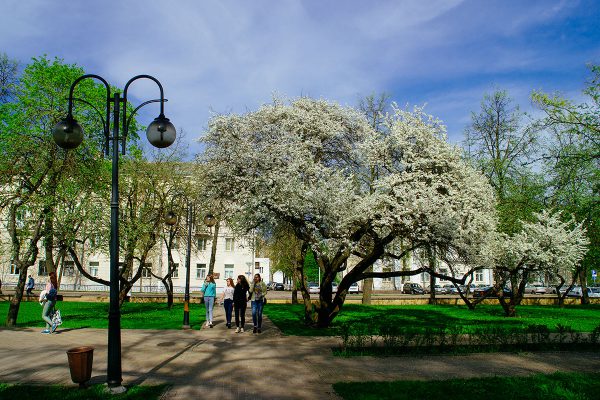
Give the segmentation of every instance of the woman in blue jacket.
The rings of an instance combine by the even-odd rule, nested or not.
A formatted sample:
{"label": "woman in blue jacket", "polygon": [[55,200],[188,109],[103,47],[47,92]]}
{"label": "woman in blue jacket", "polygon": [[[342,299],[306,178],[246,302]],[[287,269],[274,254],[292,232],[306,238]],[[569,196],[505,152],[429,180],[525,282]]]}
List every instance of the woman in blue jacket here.
{"label": "woman in blue jacket", "polygon": [[213,311],[214,303],[216,295],[216,285],[213,277],[210,273],[206,278],[201,289],[203,293],[204,302],[206,311],[206,326],[213,328]]}

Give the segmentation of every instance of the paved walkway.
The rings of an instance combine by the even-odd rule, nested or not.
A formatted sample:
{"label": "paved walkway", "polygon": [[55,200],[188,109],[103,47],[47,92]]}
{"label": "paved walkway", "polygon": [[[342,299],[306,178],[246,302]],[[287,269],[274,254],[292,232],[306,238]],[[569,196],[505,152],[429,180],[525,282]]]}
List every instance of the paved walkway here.
{"label": "paved walkway", "polygon": [[[122,362],[124,385],[168,383],[173,386],[166,395],[166,399],[338,399],[330,386],[337,381],[355,381],[413,379],[423,380],[462,377],[505,375],[523,375],[561,371],[600,371],[600,353],[564,353],[480,354],[457,356],[394,357],[380,358],[371,357],[351,358],[333,357],[329,348],[339,343],[337,338],[291,337],[282,336],[269,320],[265,319],[262,334],[253,335],[251,331],[240,334],[226,328],[220,306],[216,308],[215,328],[187,331],[122,330]],[[72,347],[86,345],[95,347],[92,383],[103,383],[106,378],[107,331],[99,329],[59,329],[55,335],[41,335],[39,329],[26,328],[13,330],[0,330],[0,382],[57,383],[71,385],[66,354],[66,350]]]}

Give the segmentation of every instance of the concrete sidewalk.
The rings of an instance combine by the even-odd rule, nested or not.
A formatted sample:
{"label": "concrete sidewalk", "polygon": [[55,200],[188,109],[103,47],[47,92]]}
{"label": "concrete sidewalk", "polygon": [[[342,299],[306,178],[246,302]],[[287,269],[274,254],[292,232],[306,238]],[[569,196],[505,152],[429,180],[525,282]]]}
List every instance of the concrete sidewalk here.
{"label": "concrete sidewalk", "polygon": [[[122,362],[124,385],[168,383],[173,386],[164,398],[171,399],[337,399],[331,385],[339,381],[355,381],[413,379],[421,380],[500,375],[523,375],[561,371],[600,371],[600,353],[533,353],[511,354],[505,353],[453,356],[340,358],[332,356],[330,348],[339,344],[339,339],[320,337],[285,337],[265,318],[262,334],[252,334],[251,318],[247,318],[246,328],[250,327],[250,332],[236,334],[234,329],[226,329],[222,307],[215,306],[215,328],[203,328],[199,331],[122,330]],[[75,385],[70,381],[66,352],[71,347],[86,345],[95,347],[92,383],[104,383],[106,376],[107,330],[98,329],[59,329],[55,335],[40,335],[41,329],[0,330],[0,382]],[[192,314],[192,324],[200,311],[196,308]]]}

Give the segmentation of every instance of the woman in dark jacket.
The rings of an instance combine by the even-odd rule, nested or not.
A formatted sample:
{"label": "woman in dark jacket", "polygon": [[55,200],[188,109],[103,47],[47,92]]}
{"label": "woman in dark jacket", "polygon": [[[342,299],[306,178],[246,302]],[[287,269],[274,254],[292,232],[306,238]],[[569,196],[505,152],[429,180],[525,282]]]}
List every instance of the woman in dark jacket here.
{"label": "woman in dark jacket", "polygon": [[[244,332],[245,318],[245,314],[247,306],[247,293],[249,289],[249,284],[244,275],[239,275],[234,290],[233,300],[234,304],[235,319],[236,329],[236,333]],[[240,322],[240,316],[241,318],[241,325]]]}

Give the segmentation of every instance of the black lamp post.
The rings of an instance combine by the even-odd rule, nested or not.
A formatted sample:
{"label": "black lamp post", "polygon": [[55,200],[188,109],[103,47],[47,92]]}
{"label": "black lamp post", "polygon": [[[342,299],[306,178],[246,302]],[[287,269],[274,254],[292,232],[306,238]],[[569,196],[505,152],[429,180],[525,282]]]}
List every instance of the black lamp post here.
{"label": "black lamp post", "polygon": [[[125,154],[125,143],[132,116],[142,107],[153,102],[160,102],[160,114],[147,128],[147,138],[152,145],[159,148],[166,148],[175,141],[176,135],[175,127],[164,114],[164,95],[161,83],[154,77],[147,75],[138,75],[130,79],[125,85],[122,99],[117,91],[112,97],[110,87],[105,78],[92,74],[87,74],[76,79],[71,86],[69,94],[68,115],[53,128],[53,136],[57,145],[65,149],[73,149],[79,146],[83,140],[83,129],[73,117],[73,102],[78,99],[73,97],[75,86],[81,81],[87,78],[93,78],[99,80],[105,85],[107,94],[106,101],[106,119],[103,118],[106,154],[109,155],[109,144],[112,143],[112,180],[111,213],[110,260],[110,305],[109,310],[107,383],[109,388],[112,392],[121,392],[126,390],[122,385],[120,320],[119,291],[119,269],[118,265],[119,257],[119,202],[118,177],[119,141],[122,147],[122,154]],[[129,86],[135,81],[143,78],[153,80],[158,85],[160,92],[160,99],[147,101],[138,106],[127,120],[127,94]],[[110,114],[111,102],[114,106],[113,110],[112,137],[110,133]],[[123,133],[120,137],[119,130],[121,122],[123,127]],[[122,120],[120,115],[122,111]]]}

